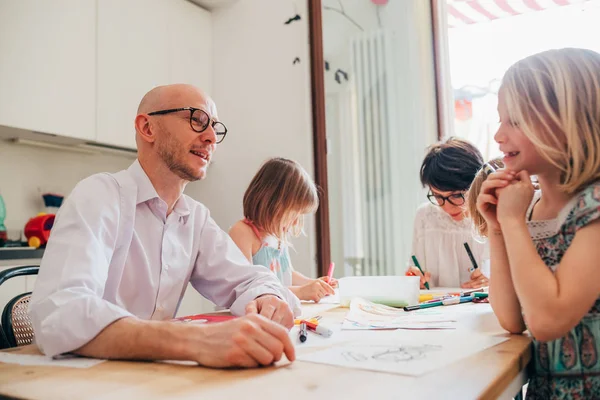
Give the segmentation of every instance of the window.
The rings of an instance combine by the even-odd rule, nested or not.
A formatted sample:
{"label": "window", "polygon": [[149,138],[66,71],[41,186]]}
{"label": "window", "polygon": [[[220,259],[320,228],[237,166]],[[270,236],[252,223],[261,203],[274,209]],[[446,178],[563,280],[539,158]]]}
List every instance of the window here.
{"label": "window", "polygon": [[600,0],[446,0],[449,70],[442,72],[449,74],[452,88],[454,122],[449,133],[465,138],[477,145],[486,160],[500,155],[497,144],[492,139],[498,127],[497,94],[504,72],[515,62],[529,55],[553,48],[574,47],[588,48],[600,52],[600,43],[597,39],[600,35]]}

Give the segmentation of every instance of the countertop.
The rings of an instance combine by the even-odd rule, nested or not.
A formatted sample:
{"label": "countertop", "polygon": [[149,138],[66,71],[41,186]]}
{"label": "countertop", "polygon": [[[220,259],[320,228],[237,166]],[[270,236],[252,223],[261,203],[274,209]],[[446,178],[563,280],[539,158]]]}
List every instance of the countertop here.
{"label": "countertop", "polygon": [[0,250],[0,260],[10,260],[33,259],[41,259],[45,250],[41,248],[36,249],[31,247],[2,247]]}

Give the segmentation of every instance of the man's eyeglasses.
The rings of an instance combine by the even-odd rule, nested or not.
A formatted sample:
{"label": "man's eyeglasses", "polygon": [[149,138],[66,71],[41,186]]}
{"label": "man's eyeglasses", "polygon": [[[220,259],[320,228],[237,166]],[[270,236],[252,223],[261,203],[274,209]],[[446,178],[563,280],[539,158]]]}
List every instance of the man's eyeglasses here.
{"label": "man's eyeglasses", "polygon": [[462,206],[465,202],[464,192],[448,195],[450,196],[444,196],[437,194],[435,194],[430,191],[427,195],[428,200],[433,204],[439,206],[443,206],[447,200],[450,204],[457,206]]}
{"label": "man's eyeglasses", "polygon": [[221,143],[224,139],[227,132],[227,128],[222,122],[216,121],[209,116],[204,110],[192,107],[185,107],[183,108],[179,108],[156,111],[148,113],[149,116],[160,115],[183,111],[190,111],[190,126],[195,132],[202,133],[211,125],[217,137],[217,144]]}

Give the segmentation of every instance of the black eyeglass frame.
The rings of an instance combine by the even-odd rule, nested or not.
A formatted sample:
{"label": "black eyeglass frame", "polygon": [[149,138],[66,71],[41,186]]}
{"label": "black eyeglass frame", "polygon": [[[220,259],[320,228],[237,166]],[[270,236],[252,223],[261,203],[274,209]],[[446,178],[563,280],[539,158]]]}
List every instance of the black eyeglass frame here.
{"label": "black eyeglass frame", "polygon": [[[177,112],[182,111],[190,111],[190,116],[189,120],[190,126],[192,130],[198,133],[203,133],[210,125],[215,131],[217,138],[216,144],[220,143],[224,140],[228,130],[226,126],[222,122],[214,120],[207,112],[201,109],[193,107],[183,107],[181,108],[169,109],[156,111],[148,113],[149,116],[159,115],[163,115]],[[200,111],[202,113],[206,115],[208,122],[204,128],[200,130],[195,129],[192,120],[193,116],[196,111]],[[224,132],[218,134],[215,127],[218,123],[224,128]]]}
{"label": "black eyeglass frame", "polygon": [[[435,194],[431,191],[427,194],[427,199],[433,204],[440,207],[444,206],[446,201],[455,206],[460,206],[464,205],[466,201],[465,196],[464,197],[465,192],[455,193],[457,194],[452,194],[448,196],[437,195]],[[457,204],[450,198],[458,196],[463,201],[459,204]],[[437,199],[441,199],[442,201],[441,205],[437,200]]]}

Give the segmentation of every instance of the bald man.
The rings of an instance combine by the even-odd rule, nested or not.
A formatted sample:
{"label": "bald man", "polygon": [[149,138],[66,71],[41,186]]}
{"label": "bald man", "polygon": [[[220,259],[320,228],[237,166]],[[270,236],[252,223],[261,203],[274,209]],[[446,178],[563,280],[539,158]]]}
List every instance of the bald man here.
{"label": "bald man", "polygon": [[[250,265],[233,241],[211,220],[207,208],[182,193],[187,183],[204,178],[217,144],[225,137],[227,130],[219,120],[214,102],[195,87],[187,85],[171,85],[152,89],[141,101],[135,121],[138,158],[128,169],[114,174],[97,174],[83,180],[76,186],[58,213],[41,265],[30,307],[36,342],[44,353],[51,356],[72,352],[81,355],[106,359],[189,360],[213,367],[268,365],[286,355],[291,361],[296,357],[287,331],[293,324],[292,307],[297,315],[300,311],[297,298],[268,270]],[[245,316],[227,322],[201,325],[172,322],[189,281],[202,295],[220,306],[230,308],[234,315]]]}

